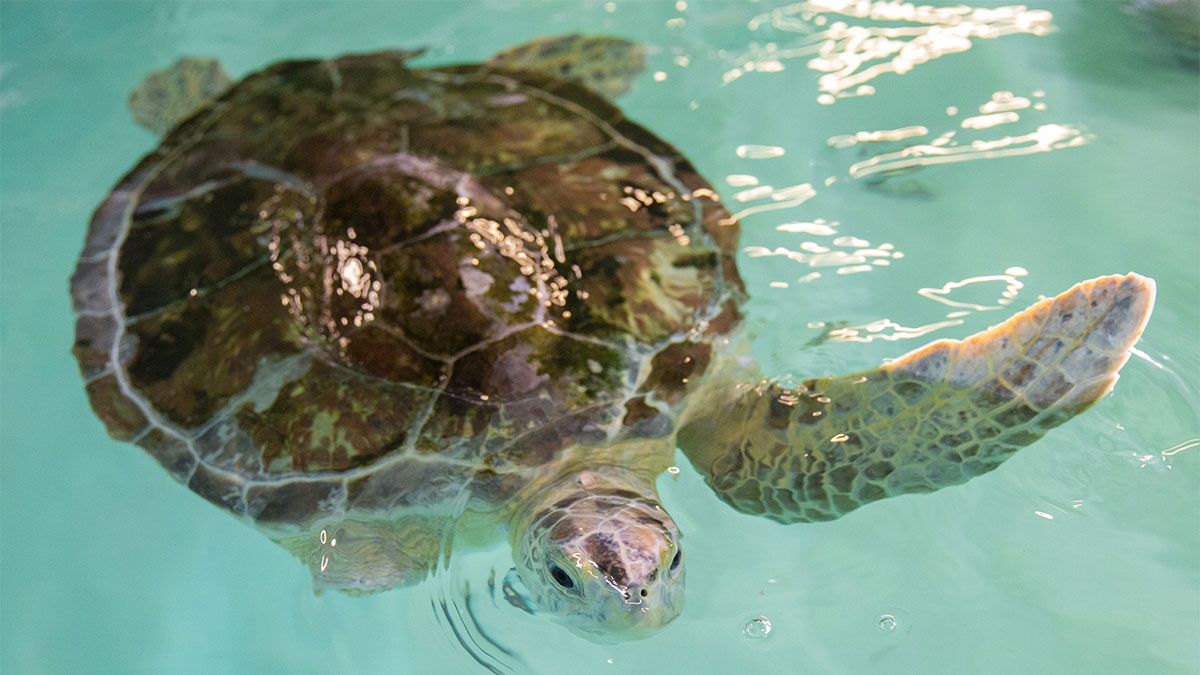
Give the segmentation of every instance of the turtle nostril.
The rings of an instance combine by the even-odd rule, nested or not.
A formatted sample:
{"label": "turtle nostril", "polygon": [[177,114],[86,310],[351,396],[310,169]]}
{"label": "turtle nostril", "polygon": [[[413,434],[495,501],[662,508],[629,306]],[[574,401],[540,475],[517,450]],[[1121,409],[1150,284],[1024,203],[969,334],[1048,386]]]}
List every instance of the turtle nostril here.
{"label": "turtle nostril", "polygon": [[640,591],[640,596],[644,598],[648,597],[649,593],[648,589],[643,587]]}

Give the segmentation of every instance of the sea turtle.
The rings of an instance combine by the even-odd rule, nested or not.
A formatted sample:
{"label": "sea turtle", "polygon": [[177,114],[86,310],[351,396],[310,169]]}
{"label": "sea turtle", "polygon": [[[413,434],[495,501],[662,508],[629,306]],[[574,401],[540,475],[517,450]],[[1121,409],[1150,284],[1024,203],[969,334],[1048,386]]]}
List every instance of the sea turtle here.
{"label": "sea turtle", "polygon": [[472,543],[507,539],[532,605],[583,635],[613,639],[644,637],[672,620],[681,610],[685,566],[678,529],[656,498],[655,479],[672,464],[677,445],[720,498],[741,511],[787,523],[833,519],[883,497],[938,489],[986,472],[1108,392],[1150,316],[1154,282],[1135,274],[1090,280],[963,341],[941,340],[871,371],[793,384],[760,376],[739,329],[745,292],[734,262],[739,229],[712,188],[675,148],[632,122],[593,89],[528,62],[416,68],[408,51],[278,63],[248,76],[172,129],[96,209],[71,286],[77,322],[75,349],[92,406],[113,437],[138,444],[188,488],[264,532],[310,567],[315,586],[369,592],[420,582],[435,565],[451,532]]}

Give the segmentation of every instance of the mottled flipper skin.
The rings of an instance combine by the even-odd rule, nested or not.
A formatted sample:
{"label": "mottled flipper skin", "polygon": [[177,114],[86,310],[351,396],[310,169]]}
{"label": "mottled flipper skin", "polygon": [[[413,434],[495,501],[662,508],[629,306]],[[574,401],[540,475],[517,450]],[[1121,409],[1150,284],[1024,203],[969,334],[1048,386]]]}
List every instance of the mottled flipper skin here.
{"label": "mottled flipper skin", "polygon": [[525,70],[553,77],[576,80],[612,99],[629,91],[633,79],[645,69],[645,47],[621,38],[573,34],[538,39],[501,52],[492,58],[487,64],[514,70]]}
{"label": "mottled flipper skin", "polygon": [[680,431],[679,444],[719,495],[738,510],[787,523],[834,519],[870,502],[890,496],[929,491],[960,483],[993,469],[1017,451],[1085,409],[1111,389],[1149,317],[1154,301],[1154,281],[1131,273],[1083,282],[1057,297],[1043,300],[999,325],[963,340],[940,340],[877,369],[843,377],[816,379],[790,389],[771,382],[728,388],[734,400],[710,405]]}
{"label": "mottled flipper skin", "polygon": [[182,58],[169,68],[151,73],[143,81],[139,88],[130,93],[128,104],[133,115],[138,124],[162,137],[177,124],[215,99],[233,83],[218,60],[203,58]]}
{"label": "mottled flipper skin", "polygon": [[441,550],[445,518],[406,516],[389,521],[348,519],[333,523],[315,532],[278,539],[278,543],[308,566],[312,575],[314,592],[332,588],[354,595],[361,595],[422,582],[433,571]]}

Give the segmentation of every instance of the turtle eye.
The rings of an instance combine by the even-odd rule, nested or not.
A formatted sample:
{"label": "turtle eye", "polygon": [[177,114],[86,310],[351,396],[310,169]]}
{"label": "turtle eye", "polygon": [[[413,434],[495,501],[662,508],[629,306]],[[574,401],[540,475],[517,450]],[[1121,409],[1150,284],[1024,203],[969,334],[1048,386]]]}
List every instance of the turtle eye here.
{"label": "turtle eye", "polygon": [[550,575],[554,582],[564,589],[570,590],[575,588],[575,583],[571,577],[561,566],[556,563],[550,563],[549,568]]}
{"label": "turtle eye", "polygon": [[670,573],[675,573],[679,568],[681,564],[682,560],[682,550],[678,549],[675,554],[670,564],[669,569]]}

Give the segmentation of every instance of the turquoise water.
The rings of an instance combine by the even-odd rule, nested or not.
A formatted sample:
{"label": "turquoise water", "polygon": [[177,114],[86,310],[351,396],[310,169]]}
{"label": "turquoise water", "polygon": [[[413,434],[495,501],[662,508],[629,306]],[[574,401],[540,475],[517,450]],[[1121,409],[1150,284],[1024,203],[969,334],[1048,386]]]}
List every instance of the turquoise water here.
{"label": "turquoise water", "polygon": [[[1024,25],[1058,28],[974,40],[971,48],[863,81],[873,92],[823,103],[809,35],[841,20],[854,25],[900,25],[827,13],[809,20],[779,3],[694,1],[687,3],[6,3],[0,6],[0,487],[0,671],[7,673],[480,672],[485,666],[514,672],[987,673],[1200,673],[1200,118],[1200,84],[1175,51],[1113,2],[1049,0]],[[426,63],[471,62],[535,36],[573,31],[613,33],[651,45],[650,67],[620,104],[635,119],[681,148],[743,218],[741,271],[754,298],[749,309],[755,352],[772,374],[816,375],[866,369],[935,337],[962,337],[1083,278],[1135,270],[1157,279],[1159,305],[1114,394],[985,477],[932,495],[883,501],[832,523],[786,527],[734,513],[711,495],[680,456],[681,473],[661,479],[662,498],[686,536],[689,599],[683,616],[654,639],[612,646],[592,644],[493,598],[487,584],[512,564],[505,549],[471,552],[425,586],[363,598],[311,594],[307,571],[263,537],[179,487],[136,448],[110,441],[88,406],[70,348],[74,336],[67,286],[92,208],[155,140],[129,119],[124,97],[143,75],[184,55],[217,55],[236,76],[280,59],[428,44]],[[951,132],[946,146],[992,152],[875,181],[870,158]],[[862,132],[925,127],[925,136],[878,143]],[[772,623],[765,640],[745,636],[746,622],[763,615]]]}

